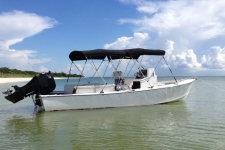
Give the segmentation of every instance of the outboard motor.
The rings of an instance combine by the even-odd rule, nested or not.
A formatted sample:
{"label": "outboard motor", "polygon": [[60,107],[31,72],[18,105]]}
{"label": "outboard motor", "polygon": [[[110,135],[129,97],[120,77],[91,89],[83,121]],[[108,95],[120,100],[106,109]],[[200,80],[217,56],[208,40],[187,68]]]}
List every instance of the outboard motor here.
{"label": "outboard motor", "polygon": [[36,94],[46,95],[50,93],[54,90],[56,86],[55,81],[50,71],[47,73],[41,73],[34,76],[31,81],[30,81],[25,85],[21,87],[16,86],[18,85],[12,86],[15,90],[14,93],[9,92],[8,96],[5,96],[6,99],[14,103],[16,103],[21,100],[22,100],[26,97],[31,95]]}

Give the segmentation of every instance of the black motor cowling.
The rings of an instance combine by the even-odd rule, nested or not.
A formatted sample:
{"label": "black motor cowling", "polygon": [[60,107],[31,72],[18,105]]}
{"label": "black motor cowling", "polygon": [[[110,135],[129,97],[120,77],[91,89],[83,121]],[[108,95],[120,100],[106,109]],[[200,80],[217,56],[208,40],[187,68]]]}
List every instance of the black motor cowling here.
{"label": "black motor cowling", "polygon": [[13,86],[15,90],[15,92],[4,97],[8,100],[14,103],[16,103],[21,100],[22,100],[26,97],[34,94],[38,94],[45,95],[49,94],[54,90],[56,86],[55,81],[50,71],[47,73],[43,73],[35,75],[27,84],[21,87],[16,86],[18,85]]}

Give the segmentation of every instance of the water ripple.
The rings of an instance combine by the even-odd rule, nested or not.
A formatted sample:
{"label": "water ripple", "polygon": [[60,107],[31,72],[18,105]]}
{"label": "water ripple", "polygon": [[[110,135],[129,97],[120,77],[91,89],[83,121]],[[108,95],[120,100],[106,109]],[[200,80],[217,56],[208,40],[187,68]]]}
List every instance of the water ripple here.
{"label": "water ripple", "polygon": [[[17,105],[10,105],[0,109],[0,149],[89,149],[101,149],[105,150],[124,149],[151,149],[155,150],[162,149],[175,150],[206,149],[224,149],[225,133],[225,110],[225,93],[217,89],[214,89],[197,80],[193,85],[190,93],[184,101],[160,105],[149,106],[106,109],[47,112],[37,114],[33,112],[33,106],[32,101],[21,103]],[[215,77],[200,77],[211,84],[222,88],[224,84],[223,78]],[[2,98],[0,98],[1,105],[11,104]],[[0,90],[7,88],[1,85]]]}

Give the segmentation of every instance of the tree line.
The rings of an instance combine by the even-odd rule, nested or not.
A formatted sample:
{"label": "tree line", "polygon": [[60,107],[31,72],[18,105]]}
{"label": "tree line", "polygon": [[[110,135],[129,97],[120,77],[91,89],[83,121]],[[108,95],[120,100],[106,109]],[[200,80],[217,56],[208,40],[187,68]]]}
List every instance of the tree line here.
{"label": "tree line", "polygon": [[[15,69],[10,69],[6,67],[2,67],[1,69],[0,67],[0,77],[31,77],[35,76],[35,75],[40,73],[41,72],[29,71],[23,71]],[[69,77],[67,76],[69,75],[63,72],[51,72],[54,77]],[[69,76],[72,77],[82,77],[82,75],[74,74],[70,74]]]}

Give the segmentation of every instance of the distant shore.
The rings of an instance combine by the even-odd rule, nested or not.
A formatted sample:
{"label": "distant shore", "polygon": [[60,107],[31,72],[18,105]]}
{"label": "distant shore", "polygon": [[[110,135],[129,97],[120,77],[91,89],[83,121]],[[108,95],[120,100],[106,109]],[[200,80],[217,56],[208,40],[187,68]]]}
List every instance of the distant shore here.
{"label": "distant shore", "polygon": [[[0,78],[0,83],[7,83],[20,82],[26,82],[27,80],[27,82],[31,80],[33,78],[29,77],[27,78]],[[67,79],[64,77],[56,77],[53,79]]]}

